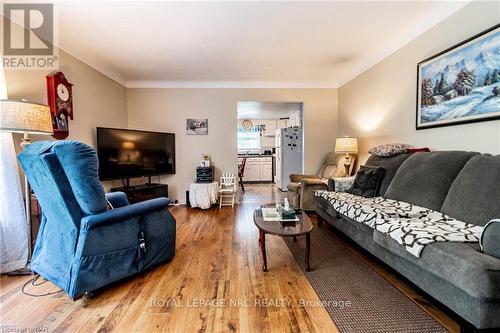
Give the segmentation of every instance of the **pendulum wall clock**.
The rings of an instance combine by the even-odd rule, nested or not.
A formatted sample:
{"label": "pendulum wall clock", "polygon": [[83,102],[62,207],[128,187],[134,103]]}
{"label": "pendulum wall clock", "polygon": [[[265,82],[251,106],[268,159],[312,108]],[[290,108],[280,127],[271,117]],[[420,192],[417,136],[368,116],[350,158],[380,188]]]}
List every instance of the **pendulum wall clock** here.
{"label": "pendulum wall clock", "polygon": [[46,76],[47,83],[48,103],[52,115],[53,137],[60,140],[68,137],[69,133],[69,119],[73,120],[73,107],[72,84],[69,83],[62,72],[58,72],[54,74]]}

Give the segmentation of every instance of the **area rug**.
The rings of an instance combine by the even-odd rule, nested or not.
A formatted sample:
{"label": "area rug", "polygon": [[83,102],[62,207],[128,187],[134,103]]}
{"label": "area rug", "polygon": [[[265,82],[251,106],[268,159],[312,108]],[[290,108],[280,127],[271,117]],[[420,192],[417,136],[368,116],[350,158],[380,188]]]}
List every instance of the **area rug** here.
{"label": "area rug", "polygon": [[284,238],[297,262],[301,267],[322,302],[319,306],[325,306],[331,317],[341,332],[385,332],[389,333],[412,332],[425,332],[434,333],[448,331],[412,301],[355,255],[340,241],[321,228],[314,228],[311,234],[311,263],[312,271],[307,273],[304,269],[304,259],[305,237],[298,237],[297,242],[293,242],[292,238]]}

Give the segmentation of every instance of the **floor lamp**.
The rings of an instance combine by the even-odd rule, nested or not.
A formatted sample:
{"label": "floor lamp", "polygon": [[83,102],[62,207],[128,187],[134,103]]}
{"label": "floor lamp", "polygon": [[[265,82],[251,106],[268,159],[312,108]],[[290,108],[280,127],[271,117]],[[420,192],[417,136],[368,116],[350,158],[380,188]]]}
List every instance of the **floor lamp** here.
{"label": "floor lamp", "polygon": [[[49,135],[53,133],[51,113],[49,107],[45,105],[30,102],[26,100],[19,100],[5,99],[0,101],[0,131],[16,133],[23,133],[23,138],[21,144],[23,149],[32,142],[28,134],[42,134]],[[29,268],[29,264],[32,256],[32,240],[31,233],[32,229],[31,222],[31,191],[29,183],[25,175],[25,201],[26,223],[28,242],[28,260],[25,268],[18,270],[12,273],[17,275],[32,274],[32,272]]]}

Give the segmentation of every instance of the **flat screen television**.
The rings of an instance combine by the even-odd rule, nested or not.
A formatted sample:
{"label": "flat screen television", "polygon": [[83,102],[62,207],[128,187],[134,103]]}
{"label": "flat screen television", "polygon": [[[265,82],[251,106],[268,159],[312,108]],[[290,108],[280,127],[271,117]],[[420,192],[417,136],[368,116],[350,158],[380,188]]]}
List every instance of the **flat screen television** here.
{"label": "flat screen television", "polygon": [[99,163],[99,176],[101,180],[127,179],[138,177],[145,177],[169,174],[175,174],[175,134],[169,133],[134,130],[97,127],[97,151]]}

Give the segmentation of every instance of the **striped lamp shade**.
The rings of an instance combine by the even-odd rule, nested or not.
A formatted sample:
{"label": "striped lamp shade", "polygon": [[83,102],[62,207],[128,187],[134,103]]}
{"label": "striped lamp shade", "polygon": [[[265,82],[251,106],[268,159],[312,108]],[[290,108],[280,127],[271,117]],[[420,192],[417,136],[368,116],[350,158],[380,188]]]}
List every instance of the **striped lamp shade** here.
{"label": "striped lamp shade", "polygon": [[50,110],[48,106],[30,102],[26,100],[19,100],[5,99],[0,101],[0,131],[27,133],[34,134],[52,134],[53,132],[52,122]]}

